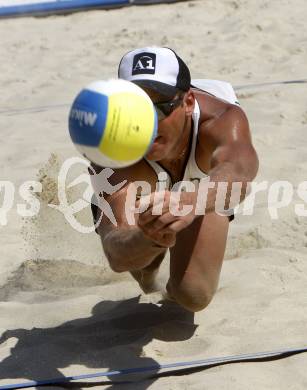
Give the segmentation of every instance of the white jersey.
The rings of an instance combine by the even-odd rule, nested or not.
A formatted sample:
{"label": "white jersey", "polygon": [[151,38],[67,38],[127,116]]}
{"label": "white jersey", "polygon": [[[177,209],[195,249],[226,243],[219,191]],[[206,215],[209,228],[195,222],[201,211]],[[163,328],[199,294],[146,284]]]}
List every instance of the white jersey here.
{"label": "white jersey", "polygon": [[[199,181],[208,178],[208,174],[200,169],[196,163],[195,154],[197,144],[200,113],[200,108],[196,99],[195,102],[195,107],[192,115],[193,123],[192,145],[182,180],[183,181]],[[238,101],[232,86],[227,82],[216,80],[199,79],[197,80],[192,80],[191,85],[220,99],[232,104],[239,105]],[[159,178],[164,178],[159,180],[160,184],[165,188],[171,189],[173,184],[170,176],[158,162],[151,161],[146,159],[147,163],[153,168]]]}

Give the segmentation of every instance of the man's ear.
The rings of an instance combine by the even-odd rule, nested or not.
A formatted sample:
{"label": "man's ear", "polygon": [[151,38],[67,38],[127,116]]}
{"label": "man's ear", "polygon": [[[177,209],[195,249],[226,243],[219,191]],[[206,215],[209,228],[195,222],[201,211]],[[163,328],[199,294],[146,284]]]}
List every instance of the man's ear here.
{"label": "man's ear", "polygon": [[194,110],[195,102],[195,97],[193,92],[191,89],[185,94],[184,98],[185,110],[186,108],[186,113],[188,116],[192,116]]}

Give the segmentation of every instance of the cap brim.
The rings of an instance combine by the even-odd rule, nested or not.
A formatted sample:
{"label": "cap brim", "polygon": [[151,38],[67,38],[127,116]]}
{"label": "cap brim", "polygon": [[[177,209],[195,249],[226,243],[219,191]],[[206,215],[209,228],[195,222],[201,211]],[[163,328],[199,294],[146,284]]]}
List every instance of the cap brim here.
{"label": "cap brim", "polygon": [[152,90],[168,98],[173,98],[179,90],[177,88],[161,82],[150,80],[130,80],[134,83],[142,88],[147,88]]}

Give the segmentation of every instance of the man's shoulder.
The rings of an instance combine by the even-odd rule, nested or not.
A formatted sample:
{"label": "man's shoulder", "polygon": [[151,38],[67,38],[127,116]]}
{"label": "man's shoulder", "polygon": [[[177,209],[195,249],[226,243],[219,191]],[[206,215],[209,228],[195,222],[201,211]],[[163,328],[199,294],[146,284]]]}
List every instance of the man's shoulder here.
{"label": "man's shoulder", "polygon": [[214,96],[204,91],[195,90],[194,94],[196,102],[195,104],[198,104],[199,112],[199,120],[198,124],[199,132],[202,128],[202,132],[206,132],[206,128],[208,130],[213,128],[216,121],[230,109],[233,107],[237,107],[232,104]]}
{"label": "man's shoulder", "polygon": [[201,111],[198,129],[198,140],[200,144],[204,146],[210,144],[214,147],[214,145],[233,138],[234,128],[240,139],[242,135],[245,138],[249,133],[249,123],[246,114],[240,106],[224,102],[218,102],[205,98],[205,100],[199,99],[200,111]]}

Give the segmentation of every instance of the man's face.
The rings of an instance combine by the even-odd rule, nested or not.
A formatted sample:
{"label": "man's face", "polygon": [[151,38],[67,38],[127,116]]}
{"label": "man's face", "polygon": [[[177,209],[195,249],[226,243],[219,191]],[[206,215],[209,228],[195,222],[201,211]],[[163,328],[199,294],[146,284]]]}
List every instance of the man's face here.
{"label": "man's face", "polygon": [[[179,93],[172,98],[167,97],[149,89],[144,89],[149,96],[154,104],[180,99],[179,103],[173,111],[166,117],[158,121],[158,130],[157,135],[149,151],[146,156],[147,159],[157,161],[172,157],[181,138],[181,136],[187,124],[188,119],[191,115],[191,99],[187,96],[191,93]],[[194,106],[194,96],[193,98],[193,108]]]}

